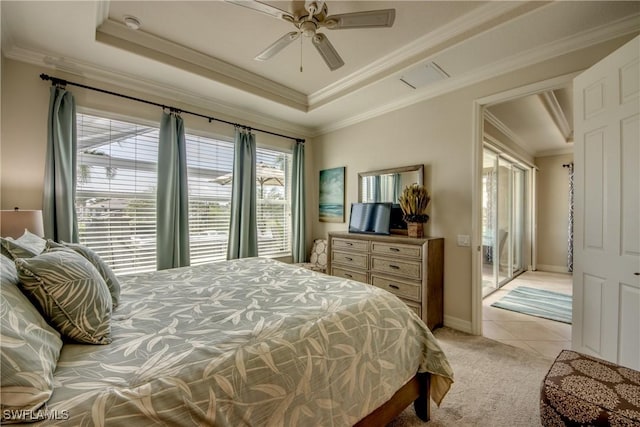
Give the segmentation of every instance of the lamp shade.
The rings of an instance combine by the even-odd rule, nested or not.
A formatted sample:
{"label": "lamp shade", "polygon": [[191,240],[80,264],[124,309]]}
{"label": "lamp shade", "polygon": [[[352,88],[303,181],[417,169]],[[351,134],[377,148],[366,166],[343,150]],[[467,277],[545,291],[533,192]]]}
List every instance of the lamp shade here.
{"label": "lamp shade", "polygon": [[7,237],[18,238],[24,234],[25,229],[34,234],[40,237],[44,237],[42,210],[20,210],[16,209],[14,210],[0,210],[0,236]]}

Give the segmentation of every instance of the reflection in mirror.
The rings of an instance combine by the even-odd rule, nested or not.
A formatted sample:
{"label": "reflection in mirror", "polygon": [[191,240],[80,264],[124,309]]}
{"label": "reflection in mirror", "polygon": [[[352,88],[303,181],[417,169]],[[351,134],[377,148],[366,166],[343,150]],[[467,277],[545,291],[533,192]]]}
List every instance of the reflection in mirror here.
{"label": "reflection in mirror", "polygon": [[406,186],[416,183],[423,184],[423,165],[414,165],[405,167],[388,169],[359,173],[359,201],[364,203],[375,202],[388,202],[396,204],[401,193]]}

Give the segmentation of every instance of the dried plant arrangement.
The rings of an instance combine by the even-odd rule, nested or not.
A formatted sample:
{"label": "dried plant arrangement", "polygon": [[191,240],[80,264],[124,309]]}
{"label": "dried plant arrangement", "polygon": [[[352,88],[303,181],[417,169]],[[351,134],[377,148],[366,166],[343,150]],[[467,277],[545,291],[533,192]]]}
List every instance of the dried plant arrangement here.
{"label": "dried plant arrangement", "polygon": [[424,223],[430,218],[426,213],[426,211],[430,201],[430,196],[424,185],[413,184],[405,188],[399,198],[399,203],[404,215],[403,218],[407,223]]}

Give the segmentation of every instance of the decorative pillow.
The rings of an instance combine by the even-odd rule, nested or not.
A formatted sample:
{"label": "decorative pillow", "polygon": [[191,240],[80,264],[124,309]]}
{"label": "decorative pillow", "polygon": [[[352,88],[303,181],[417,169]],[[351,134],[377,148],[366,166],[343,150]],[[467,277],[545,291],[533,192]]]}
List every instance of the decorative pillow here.
{"label": "decorative pillow", "polygon": [[89,248],[80,244],[63,242],[59,243],[49,239],[46,242],[47,249],[62,247],[70,248],[91,262],[91,263],[98,271],[107,284],[112,300],[113,309],[115,309],[119,303],[121,286],[116,276],[109,266],[92,250]]}
{"label": "decorative pillow", "polygon": [[0,256],[1,261],[0,316],[0,329],[2,337],[0,341],[0,369],[2,376],[0,387],[0,419],[2,423],[9,421],[10,411],[36,411],[49,400],[53,389],[53,375],[63,343],[58,332],[51,327],[18,287],[18,279],[16,269],[13,261],[4,256]]}
{"label": "decorative pillow", "polygon": [[63,336],[80,343],[107,344],[111,343],[110,332],[110,320],[112,309],[111,295],[105,282],[92,264],[79,254],[67,250],[47,252],[29,259],[18,258],[15,262],[22,288],[26,295],[32,298],[47,319]]}
{"label": "decorative pillow", "polygon": [[310,263],[314,264],[317,267],[323,269],[327,267],[327,239],[315,239],[310,256]]}
{"label": "decorative pillow", "polygon": [[15,240],[9,237],[0,239],[0,243],[2,247],[2,254],[7,256],[12,259],[21,258],[29,258],[37,255],[43,252],[46,246],[46,240],[32,233],[25,229],[24,234],[19,238]]}

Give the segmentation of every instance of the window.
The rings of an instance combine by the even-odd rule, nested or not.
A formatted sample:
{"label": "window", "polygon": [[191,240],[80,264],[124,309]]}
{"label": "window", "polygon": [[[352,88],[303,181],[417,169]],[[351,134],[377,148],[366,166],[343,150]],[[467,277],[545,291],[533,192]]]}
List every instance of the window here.
{"label": "window", "polygon": [[83,114],[77,114],[78,141],[76,203],[80,242],[91,248],[105,260],[116,273],[127,273],[136,271],[155,270],[156,263],[155,250],[155,201],[158,146],[158,128]]}
{"label": "window", "polygon": [[231,182],[231,174],[233,163],[234,150],[233,143],[225,141],[220,141],[193,135],[186,135],[187,147],[187,159],[189,199],[190,255],[191,265],[201,264],[214,260],[226,260],[227,251],[228,231],[230,220]]}
{"label": "window", "polygon": [[[156,270],[155,210],[158,144],[159,131],[157,125],[142,124],[85,114],[77,114],[78,154],[76,202],[81,243],[93,249],[119,274]],[[187,133],[186,142],[189,195],[190,248],[192,265],[226,259],[232,183],[233,143]],[[259,255],[263,256],[288,254],[291,248],[290,175],[292,154],[258,147],[256,172],[258,239]]]}
{"label": "window", "polygon": [[259,255],[291,253],[291,208],[290,196],[291,168],[292,154],[261,148],[257,148],[256,153],[256,173],[257,189],[256,193],[257,205],[258,249]]}

